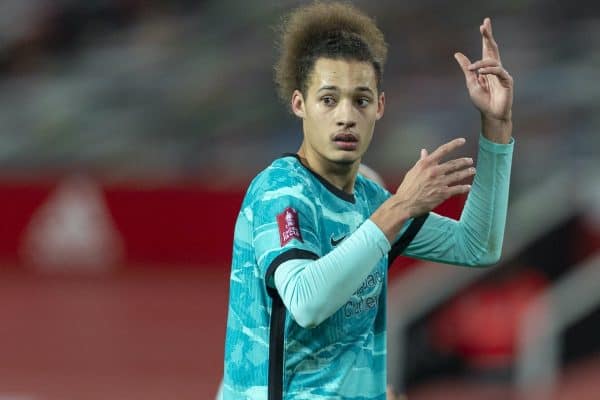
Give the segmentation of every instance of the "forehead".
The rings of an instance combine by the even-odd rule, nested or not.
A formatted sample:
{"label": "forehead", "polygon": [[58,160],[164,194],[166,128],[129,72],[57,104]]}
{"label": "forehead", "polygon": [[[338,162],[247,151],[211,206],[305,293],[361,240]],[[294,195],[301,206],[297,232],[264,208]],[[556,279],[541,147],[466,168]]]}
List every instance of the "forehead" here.
{"label": "forehead", "polygon": [[315,63],[310,80],[309,91],[317,90],[321,87],[326,86],[335,86],[343,90],[352,90],[358,87],[368,87],[376,93],[377,86],[375,70],[371,63],[362,61],[338,59],[320,58]]}

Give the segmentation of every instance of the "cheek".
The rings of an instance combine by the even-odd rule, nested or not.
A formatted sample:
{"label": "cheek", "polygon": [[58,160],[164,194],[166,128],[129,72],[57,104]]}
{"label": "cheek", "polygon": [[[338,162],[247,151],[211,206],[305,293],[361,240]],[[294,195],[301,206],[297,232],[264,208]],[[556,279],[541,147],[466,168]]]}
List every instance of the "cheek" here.
{"label": "cheek", "polygon": [[324,134],[326,125],[322,117],[317,110],[313,108],[311,112],[307,112],[304,121],[304,125],[307,129],[306,131],[313,142],[316,141],[322,141]]}
{"label": "cheek", "polygon": [[331,114],[328,109],[323,106],[315,105],[310,109],[310,113],[307,116],[310,121],[310,125],[316,129],[317,131],[321,130],[325,130],[325,128],[329,122],[331,117],[330,116]]}
{"label": "cheek", "polygon": [[320,118],[323,113],[322,107],[318,104],[311,103],[307,105],[306,109],[307,117],[310,118],[313,123]]}
{"label": "cheek", "polygon": [[377,110],[373,108],[370,108],[363,113],[363,119],[365,126],[366,126],[372,129],[374,127],[377,120]]}
{"label": "cheek", "polygon": [[327,107],[323,104],[319,103],[319,104],[315,105],[312,110],[315,118],[316,119],[323,122],[327,121],[330,117],[332,109]]}

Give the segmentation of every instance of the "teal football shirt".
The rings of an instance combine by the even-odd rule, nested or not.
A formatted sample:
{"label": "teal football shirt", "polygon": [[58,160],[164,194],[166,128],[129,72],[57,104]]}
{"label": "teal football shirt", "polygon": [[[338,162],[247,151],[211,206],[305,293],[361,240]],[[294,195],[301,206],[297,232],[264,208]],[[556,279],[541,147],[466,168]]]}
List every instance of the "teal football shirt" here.
{"label": "teal football shirt", "polygon": [[385,399],[386,379],[386,295],[388,262],[400,252],[413,257],[460,265],[477,266],[494,264],[499,258],[505,224],[513,144],[501,145],[480,137],[477,175],[459,222],[433,213],[407,222],[388,255],[381,258],[361,284],[336,312],[315,327],[305,328],[297,324],[286,310],[273,282],[274,270],[286,261],[299,259],[316,260],[331,252],[344,238],[353,233],[391,194],[384,189],[359,175],[356,180],[353,195],[341,191],[302,165],[296,156],[287,156],[276,160],[252,181],[242,205],[235,228],[225,352],[222,399]]}
{"label": "teal football shirt", "polygon": [[[347,236],[356,230],[379,206],[390,195],[383,188],[359,175],[355,184],[354,196],[339,190],[303,166],[295,156],[288,156],[276,160],[251,182],[236,223],[230,287],[230,301],[226,342],[223,395],[224,399],[267,399],[270,362],[273,375],[277,363],[282,363],[282,386],[283,398],[304,399],[385,399],[385,307],[388,258],[382,258],[363,283],[341,309],[318,326],[310,329],[302,328],[285,311],[273,287],[274,268],[290,259],[316,259],[328,253]],[[272,310],[279,310],[280,325],[271,319]]]}

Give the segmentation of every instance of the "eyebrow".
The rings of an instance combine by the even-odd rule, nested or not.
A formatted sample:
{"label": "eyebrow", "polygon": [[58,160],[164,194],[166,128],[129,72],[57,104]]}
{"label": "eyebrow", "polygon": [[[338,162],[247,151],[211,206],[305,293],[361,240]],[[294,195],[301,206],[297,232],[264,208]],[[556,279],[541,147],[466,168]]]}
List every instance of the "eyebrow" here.
{"label": "eyebrow", "polygon": [[339,88],[336,86],[323,86],[316,92],[318,93],[322,91],[330,90],[339,91]]}
{"label": "eyebrow", "polygon": [[[317,92],[317,93],[328,90],[338,91],[340,90],[337,86],[333,86],[329,85],[328,86],[324,86],[320,88]],[[370,88],[366,86],[360,86],[355,89],[355,90],[361,92],[368,92],[372,95],[374,96],[374,93],[371,88]]]}
{"label": "eyebrow", "polygon": [[374,96],[374,92],[371,89],[371,88],[364,86],[360,86],[362,87],[358,87],[356,90],[364,92],[368,92],[372,95]]}

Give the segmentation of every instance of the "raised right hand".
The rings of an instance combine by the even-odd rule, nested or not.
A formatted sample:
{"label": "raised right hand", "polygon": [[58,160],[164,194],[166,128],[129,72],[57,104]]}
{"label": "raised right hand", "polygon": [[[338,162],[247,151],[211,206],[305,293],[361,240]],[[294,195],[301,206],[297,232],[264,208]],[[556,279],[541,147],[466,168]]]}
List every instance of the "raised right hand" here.
{"label": "raised right hand", "polygon": [[459,182],[475,174],[472,158],[463,158],[455,159],[445,162],[441,162],[442,158],[464,144],[466,139],[458,138],[442,145],[429,155],[425,149],[421,149],[421,157],[413,167],[407,173],[403,181],[397,190],[395,196],[399,202],[404,203],[410,217],[416,217],[432,210],[447,199],[455,195],[467,193],[470,189],[470,185],[460,185]]}
{"label": "raised right hand", "polygon": [[462,158],[441,162],[442,158],[465,143],[465,139],[459,138],[442,145],[429,155],[425,149],[421,150],[421,157],[405,176],[403,181],[394,195],[384,202],[373,214],[370,218],[384,233],[392,244],[401,227],[407,219],[419,216],[432,210],[448,198],[458,194],[467,193],[470,189],[470,185],[458,185],[462,180],[475,174],[472,158]]}

